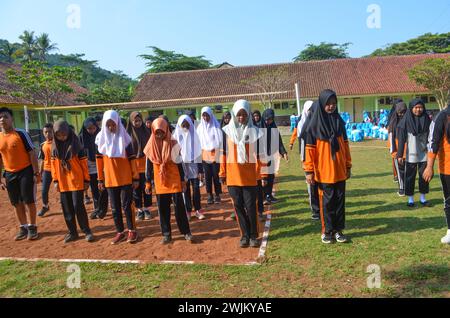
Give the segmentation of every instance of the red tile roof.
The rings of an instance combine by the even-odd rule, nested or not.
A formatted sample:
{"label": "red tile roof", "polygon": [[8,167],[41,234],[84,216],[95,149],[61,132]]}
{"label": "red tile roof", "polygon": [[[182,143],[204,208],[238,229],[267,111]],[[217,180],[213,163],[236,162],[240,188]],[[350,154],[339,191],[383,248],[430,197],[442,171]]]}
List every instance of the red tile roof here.
{"label": "red tile roof", "polygon": [[247,85],[242,84],[242,80],[247,80],[253,77],[261,71],[273,71],[282,67],[287,70],[288,78],[287,84],[278,91],[289,91],[279,95],[279,100],[295,100],[295,83],[300,83],[301,98],[316,98],[322,89],[329,88],[334,89],[339,96],[388,95],[392,94],[425,93],[426,89],[417,85],[408,79],[407,70],[427,58],[450,57],[450,54],[423,54],[421,55],[375,57],[277,64],[235,67],[230,68],[150,74],[145,75],[137,87],[133,101],[168,101],[141,105],[153,108],[159,107],[221,103],[228,103],[240,98],[244,98],[253,101],[259,100],[255,93],[259,93]]}
{"label": "red tile roof", "polygon": [[[6,71],[11,68],[18,70],[20,67],[19,65],[4,63],[0,62],[0,91],[10,92],[15,90],[14,86],[9,83],[7,79]],[[84,103],[77,102],[76,99],[79,94],[86,93],[88,92],[88,90],[75,84],[70,84],[74,92],[63,97],[57,104],[62,106],[77,105],[84,105]],[[31,102],[21,98],[8,96],[9,95],[0,94],[0,104],[26,104],[30,106]]]}

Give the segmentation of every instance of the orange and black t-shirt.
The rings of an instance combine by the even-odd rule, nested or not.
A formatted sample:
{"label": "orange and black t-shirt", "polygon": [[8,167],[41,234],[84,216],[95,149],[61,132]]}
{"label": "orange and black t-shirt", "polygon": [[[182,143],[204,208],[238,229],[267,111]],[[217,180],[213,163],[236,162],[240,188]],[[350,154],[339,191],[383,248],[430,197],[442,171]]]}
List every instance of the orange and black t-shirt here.
{"label": "orange and black t-shirt", "polygon": [[43,161],[44,163],[43,171],[51,171],[51,155],[52,141],[45,141],[45,142],[41,144],[40,150],[39,154],[38,159]]}
{"label": "orange and black t-shirt", "polygon": [[447,130],[450,130],[450,115],[444,110],[439,113],[436,118],[433,122],[430,127],[430,135],[431,141],[429,146],[428,158],[439,158],[439,173],[445,175],[450,175],[450,144],[449,139],[447,136]]}
{"label": "orange and black t-shirt", "polygon": [[26,131],[20,129],[16,129],[9,133],[0,132],[0,155],[5,171],[9,172],[14,173],[18,172],[26,168],[32,164],[29,156],[29,152],[34,150],[34,146],[30,136]]}
{"label": "orange and black t-shirt", "polygon": [[131,144],[126,148],[127,158],[111,158],[105,155],[97,154],[96,160],[97,164],[98,180],[104,182],[106,188],[110,188],[119,187],[127,185],[131,185],[135,181],[139,181],[139,174],[137,169],[136,160]]}
{"label": "orange and black t-shirt", "polygon": [[165,169],[166,177],[162,180],[160,177],[161,165],[153,164],[148,158],[146,161],[146,179],[147,183],[151,183],[153,180],[155,187],[155,192],[157,195],[168,194],[173,194],[182,192],[182,187],[181,182],[185,181],[185,177],[184,170],[182,164],[177,164],[172,161],[167,163]]}
{"label": "orange and black t-shirt", "polygon": [[90,182],[90,177],[88,171],[86,152],[82,149],[77,155],[72,157],[68,162],[71,168],[70,170],[63,169],[61,164],[61,160],[55,157],[51,157],[51,170],[53,181],[58,183],[60,192],[71,192],[80,191],[84,190],[84,186],[85,182]]}

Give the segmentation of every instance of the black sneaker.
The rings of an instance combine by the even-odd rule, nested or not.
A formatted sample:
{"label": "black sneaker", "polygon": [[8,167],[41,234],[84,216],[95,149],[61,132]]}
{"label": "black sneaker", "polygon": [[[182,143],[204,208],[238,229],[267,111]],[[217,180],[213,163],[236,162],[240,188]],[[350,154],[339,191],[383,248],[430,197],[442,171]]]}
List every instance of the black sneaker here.
{"label": "black sneaker", "polygon": [[145,220],[150,220],[152,219],[152,215],[150,210],[144,210],[144,214]]}
{"label": "black sneaker", "polygon": [[399,195],[397,196],[401,197],[405,197],[405,193],[402,191],[400,191],[396,193]]}
{"label": "black sneaker", "polygon": [[214,199],[212,195],[208,194],[207,204],[214,204]]}
{"label": "black sneaker", "polygon": [[421,202],[421,205],[424,207],[432,207],[432,204],[428,201],[424,201],[426,202]]}
{"label": "black sneaker", "polygon": [[277,203],[279,200],[273,196],[270,196],[270,202],[273,203]]}
{"label": "black sneaker", "polygon": [[219,195],[216,195],[214,200],[215,204],[220,204],[221,203],[221,199]]}
{"label": "black sneaker", "polygon": [[69,233],[65,236],[64,241],[64,243],[67,243],[75,241],[78,239],[78,235],[74,235],[74,234]]}
{"label": "black sneaker", "polygon": [[94,242],[95,239],[92,233],[88,233],[87,235],[86,233],[85,240],[90,243],[93,242]]}
{"label": "black sneaker", "polygon": [[270,205],[271,205],[271,201],[270,197],[266,197],[263,203],[263,205],[267,205],[265,206]]}
{"label": "black sneaker", "polygon": [[19,231],[15,237],[15,241],[20,241],[26,239],[27,239],[28,235],[28,231],[27,227],[21,226],[19,229]]}
{"label": "black sneaker", "polygon": [[184,235],[185,240],[191,243],[193,242],[193,235],[189,233],[189,234]]}
{"label": "black sneaker", "polygon": [[94,220],[100,218],[98,217],[98,213],[99,212],[95,211],[91,213],[89,218],[92,220]]}
{"label": "black sneaker", "polygon": [[167,245],[165,244],[170,244],[172,241],[172,237],[169,235],[164,235],[162,242],[162,244]]}
{"label": "black sneaker", "polygon": [[331,234],[329,233],[324,233],[326,234],[322,234],[322,243],[326,244],[330,244],[333,243],[333,238]]}
{"label": "black sneaker", "polygon": [[335,234],[335,238],[338,243],[346,243],[348,242],[348,238],[341,232],[336,232]]}
{"label": "black sneaker", "polygon": [[311,217],[312,220],[316,221],[320,221],[320,214],[313,214]]}
{"label": "black sneaker", "polygon": [[250,239],[250,240],[249,244],[251,248],[258,248],[260,247],[260,243],[258,239]]}
{"label": "black sneaker", "polygon": [[241,248],[245,248],[249,247],[250,243],[249,238],[247,237],[242,237],[240,241],[240,246]]}
{"label": "black sneaker", "polygon": [[84,201],[85,205],[88,205],[94,202],[92,200],[90,197],[85,197]]}
{"label": "black sneaker", "polygon": [[393,181],[394,183],[398,183],[399,181],[398,177],[394,177]]}
{"label": "black sneaker", "polygon": [[139,212],[138,210],[137,218],[140,222],[141,221],[145,219],[145,215],[144,211],[140,210]]}
{"label": "black sneaker", "polygon": [[30,240],[30,241],[38,239],[39,236],[37,230],[37,226],[33,225],[29,225],[28,228],[28,240]]}
{"label": "black sneaker", "polygon": [[412,208],[416,207],[415,206],[415,203],[407,203],[407,207]]}
{"label": "black sneaker", "polygon": [[43,217],[45,214],[46,213],[49,211],[49,207],[45,207],[45,206],[38,212],[38,215],[39,217]]}

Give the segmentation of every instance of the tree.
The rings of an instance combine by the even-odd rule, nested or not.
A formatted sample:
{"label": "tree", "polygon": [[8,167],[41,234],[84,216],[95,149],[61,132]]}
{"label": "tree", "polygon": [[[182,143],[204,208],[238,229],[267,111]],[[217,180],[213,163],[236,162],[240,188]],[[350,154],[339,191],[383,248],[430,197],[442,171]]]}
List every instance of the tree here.
{"label": "tree", "polygon": [[153,46],[150,47],[153,51],[153,54],[144,54],[138,56],[149,62],[146,63],[147,69],[146,73],[153,73],[168,72],[181,71],[192,70],[207,69],[211,67],[212,63],[204,58],[204,56],[199,56],[189,57],[182,54],[175,53],[174,51],[166,51]]}
{"label": "tree", "polygon": [[436,53],[446,53],[450,52],[450,33],[437,34],[427,33],[423,35],[405,42],[399,43],[389,44],[386,48],[382,49],[378,49],[373,52],[371,56],[403,55],[423,54]]}
{"label": "tree", "polygon": [[300,52],[298,56],[293,59],[296,62],[302,61],[323,60],[338,59],[345,58],[349,58],[349,54],[347,52],[348,48],[352,43],[337,44],[333,43],[321,42],[319,45],[309,44],[307,46],[304,50]]}
{"label": "tree", "polygon": [[19,36],[19,39],[22,41],[20,50],[20,54],[22,57],[22,61],[27,62],[28,62],[34,59],[36,51],[36,40],[34,35],[34,31],[24,31],[22,35]]}
{"label": "tree", "polygon": [[257,72],[252,78],[242,81],[242,83],[253,90],[255,90],[260,94],[259,97],[264,109],[272,108],[274,100],[279,96],[279,92],[286,89],[291,83],[287,69],[285,66],[281,66],[273,70],[262,70]]}
{"label": "tree", "polygon": [[36,39],[35,47],[36,53],[40,61],[46,61],[47,57],[48,54],[52,51],[54,51],[58,49],[56,43],[52,43],[47,33],[43,33],[38,37]]}
{"label": "tree", "polygon": [[427,59],[417,65],[408,71],[409,78],[432,92],[436,97],[438,105],[441,110],[446,107],[449,99],[450,91],[450,58],[435,58],[433,59]]}
{"label": "tree", "polygon": [[16,51],[18,50],[17,46],[14,45],[8,42],[9,41],[5,41],[1,43],[0,48],[0,60],[5,62],[8,63],[14,63],[15,55]]}
{"label": "tree", "polygon": [[103,84],[92,89],[89,93],[85,94],[81,94],[76,100],[81,101],[87,104],[92,104],[117,103],[130,102],[134,94],[134,85],[122,85],[114,82],[114,80],[108,80]]}
{"label": "tree", "polygon": [[18,70],[11,68],[6,72],[8,80],[16,89],[8,93],[13,97],[19,97],[28,100],[34,105],[44,105],[46,120],[48,120],[49,107],[53,106],[61,102],[61,99],[74,91],[72,87],[74,81],[80,80],[81,72],[80,68],[55,67],[50,67],[44,63],[39,61],[31,61],[26,63]]}

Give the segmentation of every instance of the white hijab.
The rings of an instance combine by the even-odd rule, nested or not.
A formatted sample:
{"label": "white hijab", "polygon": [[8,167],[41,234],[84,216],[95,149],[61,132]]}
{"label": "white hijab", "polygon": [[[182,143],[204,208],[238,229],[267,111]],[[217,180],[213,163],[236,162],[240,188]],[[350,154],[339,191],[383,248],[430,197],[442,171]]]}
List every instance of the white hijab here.
{"label": "white hijab", "polygon": [[303,107],[303,109],[300,121],[299,121],[297,129],[297,137],[301,137],[300,136],[303,126],[305,123],[308,116],[309,111],[311,108],[313,104],[313,101],[309,100],[307,101],[306,101]]}
{"label": "white hijab", "polygon": [[[237,147],[238,163],[242,164],[250,161],[247,157],[246,144],[250,144],[254,143],[263,136],[262,132],[258,127],[254,126],[251,113],[250,104],[247,100],[238,100],[234,105],[231,114],[232,117],[229,124],[222,128],[225,133],[233,142]],[[248,121],[246,125],[239,125],[237,118],[237,114],[243,109],[246,111],[248,116]]]}
{"label": "white hijab", "polygon": [[[176,126],[173,136],[181,147],[181,154],[183,162],[190,163],[197,162],[196,160],[201,156],[202,148],[201,150],[200,139],[195,129],[195,125],[190,117],[186,115],[182,115],[179,119]],[[190,125],[189,130],[186,132],[182,127],[182,123],[186,121]]]}
{"label": "white hijab", "polygon": [[198,135],[200,139],[201,147],[204,151],[211,151],[220,148],[222,142],[223,136],[221,130],[221,126],[214,115],[212,111],[209,107],[204,107],[201,111],[201,115],[207,113],[210,117],[209,124],[202,117],[201,122],[197,129]]}
{"label": "white hijab", "polygon": [[[110,110],[105,112],[103,117],[101,130],[96,137],[95,142],[98,147],[98,151],[103,155],[105,155],[111,158],[127,158],[126,147],[131,143],[131,138],[127,132],[121,121],[118,113],[114,110]],[[117,132],[113,134],[108,129],[106,125],[109,119],[115,122],[117,126]]]}

